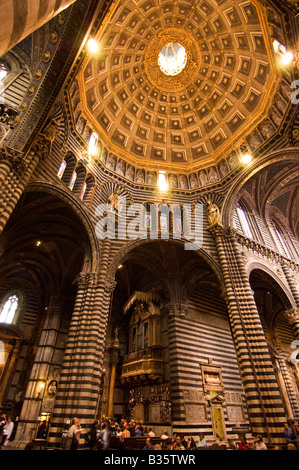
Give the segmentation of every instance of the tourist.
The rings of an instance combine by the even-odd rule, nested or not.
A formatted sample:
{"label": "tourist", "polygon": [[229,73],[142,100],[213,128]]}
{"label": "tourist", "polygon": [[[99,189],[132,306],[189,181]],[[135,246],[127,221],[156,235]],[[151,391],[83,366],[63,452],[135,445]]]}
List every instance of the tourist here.
{"label": "tourist", "polygon": [[181,443],[185,449],[187,448],[188,444],[187,440],[186,442],[184,435],[181,440]]}
{"label": "tourist", "polygon": [[193,437],[188,437],[187,449],[190,450],[195,450],[196,448],[196,444]]}
{"label": "tourist", "polygon": [[146,440],[145,446],[144,446],[143,450],[154,450],[154,446],[152,444],[151,439],[149,436]]}
{"label": "tourist", "polygon": [[165,449],[163,450],[173,450],[173,444],[171,438],[167,439],[169,440],[165,440],[163,441],[164,447]]}
{"label": "tourist", "polygon": [[77,417],[73,418],[73,423],[69,429],[68,431],[67,438],[67,449],[72,450],[77,450],[78,448],[80,436],[82,430],[80,427],[80,423]]}
{"label": "tourist", "polygon": [[261,435],[257,435],[255,440],[254,441],[253,446],[253,450],[268,450],[266,445],[263,441],[263,439]]}
{"label": "tourist", "polygon": [[164,431],[162,435],[161,434],[161,439],[164,440],[170,439],[169,438],[167,431]]}
{"label": "tourist", "polygon": [[0,445],[0,449],[4,449],[8,444],[13,431],[14,425],[13,421],[12,421],[11,417],[8,417],[3,427],[3,430]]}
{"label": "tourist", "polygon": [[90,450],[94,450],[98,441],[98,437],[97,433],[99,424],[99,422],[96,418],[93,423],[90,430],[85,437],[85,439],[88,444]]}
{"label": "tourist", "polygon": [[199,441],[197,443],[197,448],[206,448],[207,446],[206,440],[204,434],[205,433],[199,433]]}
{"label": "tourist", "polygon": [[135,429],[135,436],[139,437],[142,436],[142,432],[139,425],[137,425]]}
{"label": "tourist", "polygon": [[125,438],[127,438],[131,437],[131,435],[129,429],[129,425],[127,425],[129,424],[125,425],[125,429],[124,430],[121,434],[121,442],[123,442]]}
{"label": "tourist", "polygon": [[290,420],[288,420],[286,424],[285,422],[284,436],[286,440],[287,444],[292,444],[296,445],[297,435],[297,434],[292,421]]}
{"label": "tourist", "polygon": [[103,450],[107,450],[109,448],[110,442],[110,432],[108,427],[108,423],[104,422],[106,423],[103,423],[102,428],[100,435],[100,440],[101,444],[100,448]]}
{"label": "tourist", "polygon": [[238,446],[238,450],[251,450],[252,448],[251,444],[247,442],[245,434],[240,436],[240,441]]}
{"label": "tourist", "polygon": [[148,436],[151,437],[155,437],[155,433],[153,432],[152,428],[149,428]]}
{"label": "tourist", "polygon": [[180,436],[178,435],[177,434],[174,445],[173,446],[173,450],[185,450],[185,447],[182,445]]}

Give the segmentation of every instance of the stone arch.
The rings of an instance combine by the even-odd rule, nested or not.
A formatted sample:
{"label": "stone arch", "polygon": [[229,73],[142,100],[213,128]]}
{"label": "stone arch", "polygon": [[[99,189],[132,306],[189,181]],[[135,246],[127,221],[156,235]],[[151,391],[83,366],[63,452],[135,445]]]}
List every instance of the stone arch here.
{"label": "stone arch", "polygon": [[248,278],[250,278],[251,273],[255,270],[263,271],[264,272],[270,276],[278,285],[284,293],[287,298],[289,302],[289,304],[288,308],[295,308],[296,304],[288,287],[279,277],[279,275],[274,273],[271,269],[264,264],[263,264],[259,261],[249,261],[245,267],[246,270],[248,274]]}
{"label": "stone arch", "polygon": [[282,152],[281,150],[266,155],[242,170],[238,177],[228,192],[223,202],[222,209],[222,222],[224,226],[233,226],[233,210],[234,206],[237,201],[240,192],[245,183],[253,176],[266,167],[275,163],[283,161],[298,161],[298,148],[289,148]]}
{"label": "stone arch", "polygon": [[98,240],[95,233],[94,228],[90,219],[86,214],[82,206],[72,194],[70,194],[63,189],[48,183],[35,181],[28,184],[26,188],[25,192],[36,191],[42,191],[57,197],[66,203],[76,214],[82,223],[87,233],[90,244],[92,258],[90,263],[92,272],[96,271],[99,264],[99,254],[100,248]]}
{"label": "stone arch", "polygon": [[[156,241],[158,242],[162,240],[141,239],[137,239],[127,243],[124,247],[120,249],[116,256],[113,259],[110,264],[108,271],[108,278],[114,279],[116,273],[119,265],[121,265],[125,260],[127,255],[136,248],[146,244]],[[203,259],[210,267],[217,277],[221,286],[223,285],[223,277],[221,272],[221,268],[211,255],[205,250],[201,248],[201,249],[196,251],[197,255]],[[180,240],[165,240],[173,243],[177,245],[183,245],[187,240],[182,239]]]}

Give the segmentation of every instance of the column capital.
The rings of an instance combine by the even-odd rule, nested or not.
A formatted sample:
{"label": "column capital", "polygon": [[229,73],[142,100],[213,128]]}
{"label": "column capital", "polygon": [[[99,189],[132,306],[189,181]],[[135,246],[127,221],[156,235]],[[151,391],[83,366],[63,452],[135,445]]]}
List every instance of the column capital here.
{"label": "column capital", "polygon": [[84,273],[80,272],[76,279],[77,286],[80,288],[85,288],[89,286],[96,286],[97,282],[97,273],[93,272],[88,273]]}
{"label": "column capital", "polygon": [[21,173],[26,169],[27,165],[25,161],[24,160],[24,153],[16,150],[7,146],[0,149],[0,163],[4,162],[10,165],[12,169],[14,169],[17,173]]}
{"label": "column capital", "polygon": [[223,226],[219,223],[215,223],[215,224],[208,226],[207,228],[210,232],[214,238],[219,237],[219,236],[222,237],[225,235],[225,231]]}
{"label": "column capital", "polygon": [[113,293],[116,287],[117,283],[114,278],[110,277],[107,277],[105,285],[105,290],[110,291],[108,292]]}
{"label": "column capital", "polygon": [[285,318],[286,318],[290,325],[292,325],[297,322],[299,322],[299,308],[294,308],[286,311],[284,313]]}

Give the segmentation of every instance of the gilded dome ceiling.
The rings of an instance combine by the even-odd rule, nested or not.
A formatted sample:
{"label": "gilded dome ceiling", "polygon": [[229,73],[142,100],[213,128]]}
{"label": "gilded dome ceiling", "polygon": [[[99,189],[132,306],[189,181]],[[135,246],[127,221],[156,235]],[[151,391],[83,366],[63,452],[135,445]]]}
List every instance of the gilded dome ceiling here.
{"label": "gilded dome ceiling", "polygon": [[[80,115],[100,137],[106,148],[135,167],[161,168],[190,171],[218,163],[242,142],[248,134],[266,118],[279,83],[274,63],[273,49],[265,11],[258,1],[208,0],[201,1],[125,0],[119,3],[111,18],[99,31],[100,53],[95,57],[87,57],[76,78],[80,94]],[[185,62],[179,73],[167,74],[161,67],[161,54],[169,44],[175,44],[178,52],[180,46],[185,52]],[[167,54],[173,54],[173,50],[168,48]],[[77,109],[73,116],[79,117]]]}

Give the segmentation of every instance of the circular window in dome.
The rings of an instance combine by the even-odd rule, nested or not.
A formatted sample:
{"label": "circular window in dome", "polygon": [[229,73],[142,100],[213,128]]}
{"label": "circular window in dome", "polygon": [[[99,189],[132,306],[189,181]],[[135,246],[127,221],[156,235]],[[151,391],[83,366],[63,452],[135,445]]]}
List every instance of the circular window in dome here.
{"label": "circular window in dome", "polygon": [[182,45],[178,43],[174,43],[170,42],[165,45],[159,53],[158,62],[160,69],[165,75],[170,76],[175,76],[182,72],[186,65],[187,61],[187,54],[185,49]]}

